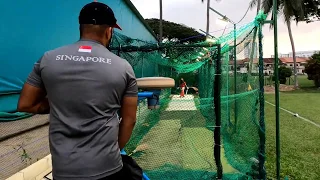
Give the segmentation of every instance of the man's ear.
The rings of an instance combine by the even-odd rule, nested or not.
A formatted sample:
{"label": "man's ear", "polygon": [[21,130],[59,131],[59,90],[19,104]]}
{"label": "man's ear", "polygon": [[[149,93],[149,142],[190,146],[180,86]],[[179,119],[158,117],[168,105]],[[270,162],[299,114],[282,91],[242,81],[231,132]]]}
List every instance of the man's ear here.
{"label": "man's ear", "polygon": [[105,33],[108,40],[112,38],[112,34],[113,28],[111,27],[107,27]]}

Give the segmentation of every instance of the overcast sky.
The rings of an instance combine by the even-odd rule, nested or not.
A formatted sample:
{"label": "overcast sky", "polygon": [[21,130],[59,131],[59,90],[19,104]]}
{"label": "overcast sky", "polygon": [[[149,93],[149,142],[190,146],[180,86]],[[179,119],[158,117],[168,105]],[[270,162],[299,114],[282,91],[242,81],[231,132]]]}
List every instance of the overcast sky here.
{"label": "overcast sky", "polygon": [[[196,29],[206,30],[206,2],[201,4],[201,0],[163,0],[163,19],[166,20],[187,25]],[[320,50],[320,22],[318,22],[307,24],[302,22],[297,25],[293,23],[292,29],[295,41],[296,51],[316,50]],[[211,0],[211,7],[230,18],[232,21],[237,22],[242,18],[248,8],[250,0],[218,0],[220,1]],[[140,12],[144,18],[159,18],[159,0],[131,0],[132,2]],[[285,25],[283,20],[280,16],[278,23],[279,29],[278,28],[279,53],[288,53],[292,51],[286,25]],[[264,57],[270,57],[273,53],[273,31],[269,29],[268,24],[264,28]],[[217,20],[219,17],[212,12],[210,14],[210,32],[215,32],[211,34],[218,36],[224,32],[218,30],[224,29],[224,25]],[[256,10],[251,10],[239,25],[242,25],[251,22],[256,14]],[[231,23],[228,27],[232,27]],[[232,28],[226,30],[232,30]]]}

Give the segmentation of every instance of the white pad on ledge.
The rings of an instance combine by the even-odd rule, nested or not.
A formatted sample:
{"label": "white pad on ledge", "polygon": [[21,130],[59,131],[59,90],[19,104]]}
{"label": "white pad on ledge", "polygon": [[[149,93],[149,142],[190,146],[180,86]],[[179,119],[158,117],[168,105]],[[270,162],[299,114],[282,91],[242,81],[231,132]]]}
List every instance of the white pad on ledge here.
{"label": "white pad on ledge", "polygon": [[170,88],[175,86],[175,82],[174,79],[165,77],[145,77],[143,78],[137,78],[137,82],[138,88],[143,89],[155,89]]}

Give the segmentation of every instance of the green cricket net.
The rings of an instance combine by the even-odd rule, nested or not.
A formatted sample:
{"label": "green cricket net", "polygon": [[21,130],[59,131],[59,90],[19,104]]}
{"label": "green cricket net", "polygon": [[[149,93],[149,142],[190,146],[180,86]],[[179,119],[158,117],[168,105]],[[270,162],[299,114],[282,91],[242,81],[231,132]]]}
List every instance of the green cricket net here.
{"label": "green cricket net", "polygon": [[[265,19],[265,15],[260,13],[253,22],[241,27],[235,31],[215,39],[215,42],[184,43],[167,43],[157,44],[129,38],[120,34],[115,34],[112,44],[112,51],[127,60],[133,67],[137,77],[153,77],[158,76],[175,78],[177,87],[163,90],[160,99],[161,108],[149,111],[146,100],[139,103],[137,119],[137,123],[130,141],[125,148],[126,152],[136,160],[150,179],[154,180],[159,179],[174,180],[178,179],[185,180],[207,179],[220,178],[222,174],[224,179],[265,179],[264,163],[265,159],[264,155],[264,131],[263,108],[259,107],[263,96],[260,84],[261,72],[256,71],[254,63],[262,46],[261,22]],[[180,98],[179,79],[183,77],[187,84],[188,93],[184,97]],[[237,56],[236,67],[234,67],[235,53]],[[262,56],[261,50],[258,55]]]}

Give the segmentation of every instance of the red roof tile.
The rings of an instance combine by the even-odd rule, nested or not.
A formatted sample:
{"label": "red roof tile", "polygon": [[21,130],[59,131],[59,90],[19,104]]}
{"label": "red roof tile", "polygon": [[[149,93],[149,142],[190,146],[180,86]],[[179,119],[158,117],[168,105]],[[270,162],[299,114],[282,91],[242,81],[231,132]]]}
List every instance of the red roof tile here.
{"label": "red roof tile", "polygon": [[[279,58],[282,63],[293,63],[293,58],[291,57],[282,57],[284,58]],[[308,60],[308,58],[298,57],[296,57],[296,62],[299,63],[307,62]]]}
{"label": "red roof tile", "polygon": [[[274,58],[265,58],[263,59],[265,64],[273,64],[274,62]],[[246,59],[237,60],[237,64],[243,64],[248,62],[251,60],[248,58],[244,58]],[[254,58],[253,61],[254,64],[258,64],[259,60],[258,58]],[[229,61],[231,62],[228,64],[233,65],[233,61]]]}

